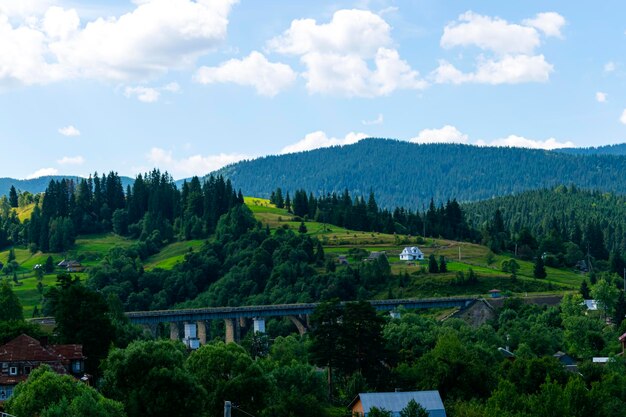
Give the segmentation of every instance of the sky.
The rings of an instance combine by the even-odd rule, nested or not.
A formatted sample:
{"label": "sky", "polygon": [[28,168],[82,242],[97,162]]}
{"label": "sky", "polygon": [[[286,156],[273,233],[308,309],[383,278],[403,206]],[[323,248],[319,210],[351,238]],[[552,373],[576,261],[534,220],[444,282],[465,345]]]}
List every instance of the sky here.
{"label": "sky", "polygon": [[0,177],[29,178],[50,174],[77,175],[112,171],[131,176],[159,167],[178,179],[202,175],[239,160],[356,142],[367,137],[391,138],[419,143],[443,142],[552,149],[575,146],[594,146],[626,142],[626,2],[611,0],[589,4],[569,0],[508,2],[500,0],[465,1],[418,0],[406,1],[380,0],[324,1],[260,0],[0,0]]}

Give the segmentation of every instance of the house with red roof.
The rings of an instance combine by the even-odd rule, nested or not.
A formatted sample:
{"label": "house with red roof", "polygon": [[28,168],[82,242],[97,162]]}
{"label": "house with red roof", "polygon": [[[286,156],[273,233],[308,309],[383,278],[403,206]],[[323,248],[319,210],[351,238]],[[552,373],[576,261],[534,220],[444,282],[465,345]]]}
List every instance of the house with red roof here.
{"label": "house with red roof", "polygon": [[12,395],[14,387],[19,383],[27,379],[32,370],[43,364],[47,365],[58,374],[71,375],[78,378],[83,376],[85,358],[82,352],[82,345],[71,344],[67,345],[53,345],[43,344],[39,341],[25,334],[22,334],[4,345],[0,346],[0,402],[4,401]]}

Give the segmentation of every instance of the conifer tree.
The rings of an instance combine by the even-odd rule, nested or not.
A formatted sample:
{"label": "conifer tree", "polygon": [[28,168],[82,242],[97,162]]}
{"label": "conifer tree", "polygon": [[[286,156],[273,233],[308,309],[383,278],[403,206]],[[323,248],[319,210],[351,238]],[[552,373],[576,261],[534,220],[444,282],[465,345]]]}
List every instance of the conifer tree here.
{"label": "conifer tree", "polygon": [[442,254],[439,258],[439,271],[440,273],[444,273],[447,272],[447,264],[444,256]]}
{"label": "conifer tree", "polygon": [[429,273],[437,273],[439,272],[439,268],[434,254],[431,254],[429,257],[429,262],[428,267]]}
{"label": "conifer tree", "polygon": [[9,202],[11,207],[16,208],[18,207],[18,197],[17,192],[14,186],[12,185],[10,189],[9,196]]}
{"label": "conifer tree", "polygon": [[542,279],[546,278],[547,276],[544,263],[543,258],[542,256],[537,256],[535,262],[533,271],[533,275],[535,278]]}

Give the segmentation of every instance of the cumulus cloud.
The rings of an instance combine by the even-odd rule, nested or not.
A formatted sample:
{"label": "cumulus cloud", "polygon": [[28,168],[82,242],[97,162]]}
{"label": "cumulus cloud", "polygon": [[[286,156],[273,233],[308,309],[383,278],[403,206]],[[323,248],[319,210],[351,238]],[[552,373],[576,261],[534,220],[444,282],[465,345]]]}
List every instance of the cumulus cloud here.
{"label": "cumulus cloud", "polygon": [[538,29],[543,32],[547,36],[562,38],[561,29],[566,23],[565,18],[559,14],[555,12],[545,12],[543,13],[538,13],[535,18],[531,19],[527,19],[523,21],[524,24]]}
{"label": "cumulus cloud", "polygon": [[382,124],[384,121],[384,117],[382,113],[379,113],[376,119],[368,120],[362,120],[361,124],[362,123],[364,125],[375,125]]}
{"label": "cumulus cloud", "polygon": [[510,135],[507,137],[488,141],[480,140],[475,143],[480,146],[490,146],[513,147],[519,147],[535,149],[544,149],[549,150],[562,148],[575,147],[574,143],[570,141],[561,142],[553,137],[546,140],[535,140],[516,135]]}
{"label": "cumulus cloud", "polygon": [[201,67],[194,76],[194,80],[202,84],[223,83],[232,83],[254,87],[258,94],[273,97],[281,91],[287,88],[296,80],[297,74],[290,66],[282,63],[273,63],[268,61],[264,55],[254,50],[250,55],[240,60],[236,59],[232,59],[225,62],[216,67]]}
{"label": "cumulus cloud", "polygon": [[596,92],[595,97],[598,102],[603,103],[607,101],[608,94],[603,92]]}
{"label": "cumulus cloud", "polygon": [[363,97],[373,97],[387,95],[397,90],[406,89],[423,89],[428,85],[407,62],[401,59],[397,50],[393,48],[390,26],[382,17],[368,10],[336,10],[330,22],[318,24],[314,19],[299,19],[292,21],[290,28],[281,35],[270,40],[267,44],[268,50],[282,54],[299,56],[302,63],[306,68],[302,75],[307,81],[306,86],[309,93],[313,93]]}
{"label": "cumulus cloud", "polygon": [[626,108],[622,113],[620,118],[620,122],[623,124],[626,124]]}
{"label": "cumulus cloud", "polygon": [[440,43],[442,47],[447,48],[462,46],[476,46],[481,49],[488,50],[501,54],[521,53],[526,54],[532,53],[540,44],[540,37],[538,31],[533,27],[510,23],[500,18],[480,15],[469,11],[460,15],[457,20],[446,25]]}
{"label": "cumulus cloud", "polygon": [[43,168],[34,172],[26,177],[26,179],[32,179],[39,178],[45,176],[57,175],[59,171],[55,168]]}
{"label": "cumulus cloud", "polygon": [[614,62],[610,61],[606,63],[603,68],[604,70],[604,72],[611,73],[609,72],[614,72],[616,68],[616,64]]}
{"label": "cumulus cloud", "polygon": [[72,157],[64,156],[64,157],[58,160],[57,161],[58,164],[63,165],[80,165],[84,164],[85,160],[82,156],[78,156]]}
{"label": "cumulus cloud", "polygon": [[161,87],[134,86],[128,86],[124,89],[124,93],[125,97],[130,98],[136,98],[140,101],[146,103],[152,103],[157,102],[160,98],[162,92],[174,93],[178,93],[181,89],[179,84],[175,82],[171,82]]}
{"label": "cumulus cloud", "polygon": [[456,127],[450,125],[446,125],[439,129],[424,129],[420,131],[416,137],[409,139],[409,142],[418,143],[455,143],[468,144],[468,136],[459,131]]}
{"label": "cumulus cloud", "polygon": [[72,137],[80,136],[81,132],[75,127],[72,125],[71,125],[58,129],[59,133],[65,136]]}
{"label": "cumulus cloud", "polygon": [[153,103],[159,100],[160,96],[160,92],[156,88],[144,87],[143,86],[131,87],[130,86],[125,88],[124,94],[127,98],[136,97],[140,101],[146,103]]}
{"label": "cumulus cloud", "polygon": [[326,133],[322,131],[316,131],[306,135],[303,139],[291,145],[284,147],[281,151],[282,154],[299,152],[328,147],[333,146],[342,146],[356,143],[365,138],[369,137],[367,134],[363,133],[350,132],[343,138],[328,137]]}
{"label": "cumulus cloud", "polygon": [[168,171],[176,178],[182,178],[196,175],[201,176],[230,164],[249,158],[249,156],[242,154],[227,154],[223,153],[212,155],[195,155],[184,158],[178,158],[174,157],[172,151],[168,151],[161,148],[156,147],[151,149],[147,156],[148,161],[155,166]]}
{"label": "cumulus cloud", "polygon": [[546,140],[538,140],[526,138],[518,135],[509,135],[508,137],[491,140],[480,139],[482,140],[471,141],[468,135],[463,133],[457,128],[451,125],[447,125],[438,129],[424,129],[415,137],[408,140],[409,142],[422,144],[427,143],[453,143],[470,144],[482,146],[519,147],[535,149],[544,149],[548,150],[561,148],[574,147],[574,143],[570,141],[560,141],[554,138],[550,138]]}
{"label": "cumulus cloud", "polygon": [[76,11],[55,6],[48,8],[43,17],[24,19],[18,23],[12,23],[5,8],[0,7],[0,86],[18,84],[26,85],[41,84],[76,78],[84,78],[127,82],[131,80],[143,81],[175,69],[191,67],[198,57],[214,49],[226,36],[229,12],[235,0],[151,0],[139,3],[134,10],[119,17],[98,18],[83,25]]}
{"label": "cumulus cloud", "polygon": [[440,42],[441,46],[447,49],[455,47],[476,47],[484,51],[476,57],[475,71],[465,72],[446,60],[441,60],[438,67],[429,75],[435,83],[444,83],[461,84],[465,83],[502,84],[513,84],[531,82],[547,82],[555,67],[548,62],[543,54],[536,54],[535,50],[542,44],[541,33],[548,37],[562,37],[560,30],[566,20],[556,12],[538,13],[535,18],[524,20],[522,24],[510,23],[501,18],[480,15],[469,11],[459,16],[458,20],[450,23],[446,26]]}

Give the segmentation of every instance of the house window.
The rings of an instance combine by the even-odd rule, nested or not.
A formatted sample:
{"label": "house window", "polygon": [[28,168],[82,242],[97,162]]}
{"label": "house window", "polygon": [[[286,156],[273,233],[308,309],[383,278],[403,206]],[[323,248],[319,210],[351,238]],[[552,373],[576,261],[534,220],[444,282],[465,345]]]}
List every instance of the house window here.
{"label": "house window", "polygon": [[78,360],[72,362],[72,372],[75,373],[80,373],[82,370],[82,362]]}
{"label": "house window", "polygon": [[14,376],[18,374],[18,368],[13,366],[9,368],[9,375]]}
{"label": "house window", "polygon": [[30,366],[25,366],[24,369],[24,373],[25,375],[29,375],[31,373],[32,367]]}

